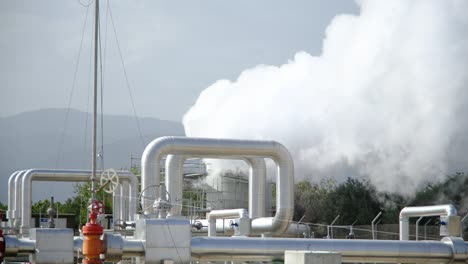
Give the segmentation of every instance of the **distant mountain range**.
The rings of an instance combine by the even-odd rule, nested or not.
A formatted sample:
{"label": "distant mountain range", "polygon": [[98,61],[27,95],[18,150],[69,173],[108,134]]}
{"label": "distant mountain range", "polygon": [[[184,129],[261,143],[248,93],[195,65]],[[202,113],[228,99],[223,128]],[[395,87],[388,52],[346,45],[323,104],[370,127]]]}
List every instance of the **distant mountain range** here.
{"label": "distant mountain range", "polygon": [[[66,123],[67,109],[46,109],[36,111],[26,112],[12,116],[0,118],[0,201],[5,204],[7,203],[8,178],[14,171],[33,168],[91,169],[91,133],[92,115],[76,110],[70,110]],[[128,116],[104,115],[104,168],[130,168],[131,158],[139,158],[147,144],[157,137],[170,135],[179,136],[184,135],[184,129],[181,123],[151,118],[139,118],[141,137],[135,118]],[[73,196],[68,184],[34,183],[33,200],[48,198],[52,192],[59,192],[55,196],[60,200]]]}

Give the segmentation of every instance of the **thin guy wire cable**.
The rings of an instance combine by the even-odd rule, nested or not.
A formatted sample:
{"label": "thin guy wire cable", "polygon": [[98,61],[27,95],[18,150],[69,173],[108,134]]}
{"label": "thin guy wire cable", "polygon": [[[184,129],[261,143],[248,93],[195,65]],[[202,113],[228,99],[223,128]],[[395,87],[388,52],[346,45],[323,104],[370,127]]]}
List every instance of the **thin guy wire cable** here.
{"label": "thin guy wire cable", "polygon": [[143,138],[139,120],[137,115],[133,97],[128,77],[123,58],[121,50],[119,43],[115,26],[114,22],[110,5],[108,7],[109,9],[109,13],[115,37],[118,50],[122,65],[126,82],[127,89],[129,93],[130,98],[134,116],[142,145],[143,149],[146,145],[145,142]]}
{"label": "thin guy wire cable", "polygon": [[[93,84],[93,79],[91,78],[93,71],[93,54],[94,53],[90,52],[89,57],[89,65],[88,70],[89,68],[88,77],[87,99],[86,102],[86,112],[85,122],[84,139],[83,143],[84,147],[83,149],[84,153],[84,157],[88,156],[87,150],[88,134],[88,124],[90,115],[89,111],[90,101],[90,92],[92,88]],[[83,166],[85,167],[89,166],[88,162],[85,160],[83,160]],[[90,47],[93,47],[93,38],[90,38]],[[92,27],[92,34],[90,35],[94,35],[94,27]]]}
{"label": "thin guy wire cable", "polygon": [[179,252],[178,247],[176,246],[174,238],[169,226],[170,225],[166,225],[167,228],[169,232],[173,245],[176,250],[176,252],[179,258],[181,264],[182,263],[183,263],[182,259]]}
{"label": "thin guy wire cable", "polygon": [[78,70],[79,67],[81,54],[83,46],[85,32],[87,21],[89,10],[89,8],[87,8],[84,21],[80,43],[79,49],[77,57],[77,62],[75,66],[75,69],[73,77],[72,84],[69,95],[67,109],[66,113],[62,132],[60,138],[57,152],[57,156],[55,165],[55,169],[57,169],[58,168],[59,160],[61,156],[63,144],[67,127],[68,127],[68,120],[69,118],[72,101],[74,90],[76,86],[76,82]]}

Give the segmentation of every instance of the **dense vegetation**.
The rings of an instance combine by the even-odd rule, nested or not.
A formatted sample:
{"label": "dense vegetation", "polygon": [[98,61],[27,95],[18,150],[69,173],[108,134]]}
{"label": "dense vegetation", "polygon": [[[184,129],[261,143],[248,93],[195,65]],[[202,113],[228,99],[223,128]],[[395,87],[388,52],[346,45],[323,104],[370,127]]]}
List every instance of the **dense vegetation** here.
{"label": "dense vegetation", "polygon": [[[74,189],[75,197],[67,199],[64,203],[58,202],[54,202],[54,208],[58,210],[59,214],[71,214],[75,215],[75,229],[87,222],[87,207],[91,198],[90,183],[84,184],[78,184],[74,185]],[[32,213],[46,215],[47,210],[50,206],[50,200],[46,199],[37,202],[32,205]],[[108,194],[103,191],[99,191],[97,194],[97,198],[102,201],[104,201],[105,209],[106,214],[112,214],[112,195]]]}
{"label": "dense vegetation", "polygon": [[456,206],[462,216],[467,213],[468,199],[468,175],[464,173],[457,173],[447,177],[445,181],[428,184],[416,191],[414,196],[407,197],[394,193],[378,192],[375,187],[368,180],[360,180],[349,178],[345,181],[338,184],[332,180],[322,181],[319,183],[312,183],[308,181],[302,181],[296,184],[295,201],[295,211],[294,220],[298,220],[302,218],[303,222],[326,224],[331,223],[337,215],[341,215],[336,224],[350,225],[354,223],[358,225],[370,224],[374,217],[382,210],[382,223],[387,224],[397,224],[399,211],[406,206],[418,206],[440,204],[452,204]]}

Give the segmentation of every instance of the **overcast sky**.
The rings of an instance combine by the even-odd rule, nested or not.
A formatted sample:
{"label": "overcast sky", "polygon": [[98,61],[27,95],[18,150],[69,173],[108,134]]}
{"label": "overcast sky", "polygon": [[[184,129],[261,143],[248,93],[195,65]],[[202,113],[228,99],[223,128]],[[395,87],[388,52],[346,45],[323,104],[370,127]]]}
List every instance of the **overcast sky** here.
{"label": "overcast sky", "polygon": [[[282,1],[260,0],[217,1],[213,0],[195,1],[131,1],[111,0],[110,5],[119,43],[138,115],[179,121],[194,103],[201,91],[219,79],[235,79],[244,70],[259,64],[282,65],[292,58],[297,51],[306,51],[314,56],[320,53],[326,27],[336,14],[357,12],[357,5],[351,0],[312,0]],[[69,103],[69,95],[72,94],[71,107],[84,111],[91,111],[91,53],[93,4],[87,9],[88,0],[58,0],[38,1],[8,0],[0,2],[0,85],[2,93],[0,100],[0,116],[9,116],[20,112],[45,108],[66,108]],[[104,72],[104,112],[108,114],[133,114],[113,27],[107,9],[107,1],[101,1],[101,26]],[[83,48],[79,57],[80,44],[85,21]],[[76,68],[76,85],[71,93]]]}

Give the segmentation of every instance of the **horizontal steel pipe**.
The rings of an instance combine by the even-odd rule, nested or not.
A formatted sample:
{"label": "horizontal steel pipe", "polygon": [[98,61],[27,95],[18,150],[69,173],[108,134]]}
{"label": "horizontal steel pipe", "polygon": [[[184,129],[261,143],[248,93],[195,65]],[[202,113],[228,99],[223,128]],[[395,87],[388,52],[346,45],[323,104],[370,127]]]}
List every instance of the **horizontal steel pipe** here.
{"label": "horizontal steel pipe", "polygon": [[5,254],[7,257],[10,256],[16,256],[19,254],[34,253],[35,251],[35,240],[31,240],[17,237],[12,235],[6,235],[4,236],[5,240],[5,243],[6,247]]}
{"label": "horizontal steel pipe", "polygon": [[135,239],[128,237],[123,237],[119,234],[105,233],[104,237],[106,261],[119,261],[125,257],[129,257],[144,256],[145,252],[144,241]]}
{"label": "horizontal steel pipe", "polygon": [[[309,237],[311,233],[310,227],[306,224],[291,222],[287,229],[282,235],[287,235],[300,236]],[[231,224],[237,219],[231,218],[226,219],[219,219],[216,223],[216,233],[226,233],[231,234],[234,230]],[[208,227],[209,221],[206,219],[198,219],[192,222],[192,226],[193,224],[192,232],[196,234],[208,234]]]}
{"label": "horizontal steel pipe", "polygon": [[305,237],[310,237],[311,233],[310,227],[308,225],[300,223],[292,222],[288,227],[288,228],[284,234],[293,235]]}
{"label": "horizontal steel pipe", "polygon": [[[343,240],[335,239],[331,240],[321,239],[255,238],[233,237],[192,237],[192,259],[203,261],[221,261],[225,260],[238,261],[250,260],[263,261],[270,261],[278,258],[282,259],[286,250],[326,251],[337,252],[341,254],[343,262],[380,263],[450,263],[454,258],[454,253],[451,245],[443,242],[433,241],[403,241],[381,240]],[[466,244],[464,257],[466,258]]]}
{"label": "horizontal steel pipe", "polygon": [[[236,219],[219,219],[219,221],[216,221],[216,232],[219,233],[224,233],[233,232],[233,228],[230,224]],[[207,234],[208,233],[208,229],[209,221],[206,219],[198,219],[194,221],[193,220],[192,227],[193,225],[192,231],[193,233],[197,233],[198,234],[203,233]]]}

